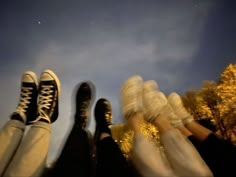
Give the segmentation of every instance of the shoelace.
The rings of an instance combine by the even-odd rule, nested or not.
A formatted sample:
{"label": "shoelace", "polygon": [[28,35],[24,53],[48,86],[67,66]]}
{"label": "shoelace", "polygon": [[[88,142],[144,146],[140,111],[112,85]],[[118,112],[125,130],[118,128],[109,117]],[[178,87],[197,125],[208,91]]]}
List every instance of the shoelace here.
{"label": "shoelace", "polygon": [[53,89],[52,91],[53,86],[42,86],[42,90],[40,92],[39,96],[38,111],[39,115],[37,119],[34,121],[32,122],[35,122],[42,118],[47,119],[50,123],[50,119],[43,109],[43,108],[50,109],[51,103],[53,100],[53,95],[50,93],[53,93]]}
{"label": "shoelace", "polygon": [[17,107],[16,112],[18,112],[22,117],[24,114],[24,118],[26,116],[25,114],[27,107],[28,109],[28,105],[30,102],[29,100],[31,99],[30,95],[32,92],[31,90],[34,88],[30,87],[22,87],[21,96],[19,104]]}

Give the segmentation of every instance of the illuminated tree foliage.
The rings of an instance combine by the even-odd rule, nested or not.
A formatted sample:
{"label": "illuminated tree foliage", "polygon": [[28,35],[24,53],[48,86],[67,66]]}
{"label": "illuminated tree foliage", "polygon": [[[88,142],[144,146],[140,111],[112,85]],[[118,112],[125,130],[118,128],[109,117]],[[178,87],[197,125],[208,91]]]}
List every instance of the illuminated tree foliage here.
{"label": "illuminated tree foliage", "polygon": [[229,139],[233,141],[232,136],[235,132],[236,120],[236,64],[229,64],[225,69],[220,76],[219,82],[209,81],[205,81],[200,89],[186,91],[182,98],[183,98],[184,105],[187,109],[194,117],[198,121],[202,119],[209,118],[214,122],[221,134],[225,139]]}
{"label": "illuminated tree foliage", "polygon": [[190,91],[186,91],[184,96],[182,98],[184,105],[191,114],[195,116],[193,117],[197,120],[200,120],[204,118],[213,118],[212,113],[210,109],[207,105],[207,102],[203,99],[202,94],[198,91],[200,90],[188,90]]}
{"label": "illuminated tree foliage", "polygon": [[[119,146],[122,152],[126,158],[130,158],[130,154],[132,149],[133,144],[133,140],[134,132],[128,128],[129,127],[125,124],[117,124],[111,126],[112,136],[115,141]],[[155,126],[145,121],[140,126],[141,133],[147,138],[153,140],[153,142],[155,142],[156,147],[162,152],[164,151],[163,147],[160,142],[159,132]]]}
{"label": "illuminated tree foliage", "polygon": [[220,100],[220,101],[218,104],[218,108],[221,120],[222,120],[223,124],[225,127],[227,135],[228,135],[228,131],[233,129],[236,124],[236,65],[234,64],[229,64],[226,69],[222,72],[221,77],[219,83],[217,87],[217,94]]}

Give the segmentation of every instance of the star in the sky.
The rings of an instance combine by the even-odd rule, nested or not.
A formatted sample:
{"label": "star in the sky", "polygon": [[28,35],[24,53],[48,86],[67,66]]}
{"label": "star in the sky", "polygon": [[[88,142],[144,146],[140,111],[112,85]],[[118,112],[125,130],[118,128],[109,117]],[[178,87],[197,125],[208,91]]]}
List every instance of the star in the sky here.
{"label": "star in the sky", "polygon": [[41,25],[41,21],[36,22],[40,25]]}

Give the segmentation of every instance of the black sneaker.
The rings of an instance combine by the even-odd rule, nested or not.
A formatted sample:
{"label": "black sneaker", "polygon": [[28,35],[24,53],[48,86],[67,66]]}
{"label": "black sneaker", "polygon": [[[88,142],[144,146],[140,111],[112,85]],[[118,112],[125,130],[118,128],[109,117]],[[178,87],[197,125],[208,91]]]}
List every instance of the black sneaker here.
{"label": "black sneaker", "polygon": [[37,110],[37,103],[38,89],[37,78],[35,73],[31,71],[26,71],[22,76],[21,85],[21,89],[20,100],[17,107],[15,112],[11,115],[11,119],[19,120],[27,124],[28,125],[31,120],[35,119]]}
{"label": "black sneaker", "polygon": [[93,83],[89,81],[87,81],[79,84],[76,94],[76,102],[75,119],[75,124],[81,128],[86,128],[87,124],[88,124],[90,115],[90,111],[95,95],[95,87]]}
{"label": "black sneaker", "polygon": [[32,122],[32,123],[38,121],[38,120],[50,123],[52,123],[57,120],[59,110],[58,101],[60,93],[61,88],[59,79],[55,73],[53,71],[49,70],[44,70],[46,71],[43,71],[40,77],[39,90],[38,108],[38,112],[37,119]]}
{"label": "black sneaker", "polygon": [[94,114],[96,122],[96,126],[94,138],[95,142],[99,140],[100,135],[102,132],[107,133],[111,135],[111,131],[109,127],[112,123],[111,124],[112,116],[112,108],[110,103],[107,99],[103,98],[102,98],[98,100],[96,104]]}

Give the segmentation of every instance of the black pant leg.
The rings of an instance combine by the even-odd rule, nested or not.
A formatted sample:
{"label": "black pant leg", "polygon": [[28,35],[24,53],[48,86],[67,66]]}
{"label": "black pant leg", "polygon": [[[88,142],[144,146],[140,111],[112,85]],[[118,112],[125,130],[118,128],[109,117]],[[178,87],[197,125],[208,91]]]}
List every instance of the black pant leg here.
{"label": "black pant leg", "polygon": [[97,167],[96,176],[99,177],[130,177],[133,175],[132,172],[131,168],[130,168],[128,163],[126,159],[123,155],[119,147],[118,146],[111,137],[107,137],[97,143]]}
{"label": "black pant leg", "polygon": [[220,172],[220,176],[236,176],[235,171],[235,166],[236,152],[236,148],[234,145],[227,141],[219,138],[214,134],[210,134],[204,142],[204,147],[208,147],[209,151],[208,153],[211,153],[216,164],[216,168],[219,169]]}
{"label": "black pant leg", "polygon": [[236,150],[235,146],[229,143],[224,140],[219,139],[216,135],[212,134],[211,134],[204,140],[206,141],[201,142],[198,140],[193,136],[188,137],[188,138],[192,143],[198,151],[213,173],[215,177],[232,176],[233,173],[234,175],[234,169],[235,167],[234,162],[236,158]]}
{"label": "black pant leg", "polygon": [[215,153],[210,152],[210,147],[205,146],[204,143],[199,141],[195,136],[192,135],[188,137],[188,138],[197,150],[203,159],[211,170],[213,174],[215,177],[219,176],[220,173],[221,175],[221,170],[217,168],[217,162],[213,159],[215,159]]}
{"label": "black pant leg", "polygon": [[65,176],[72,177],[74,176],[79,177],[90,177],[92,174],[92,168],[91,151],[90,142],[88,132],[74,125],[70,133],[59,157],[54,167],[50,176],[57,177],[67,177]]}

